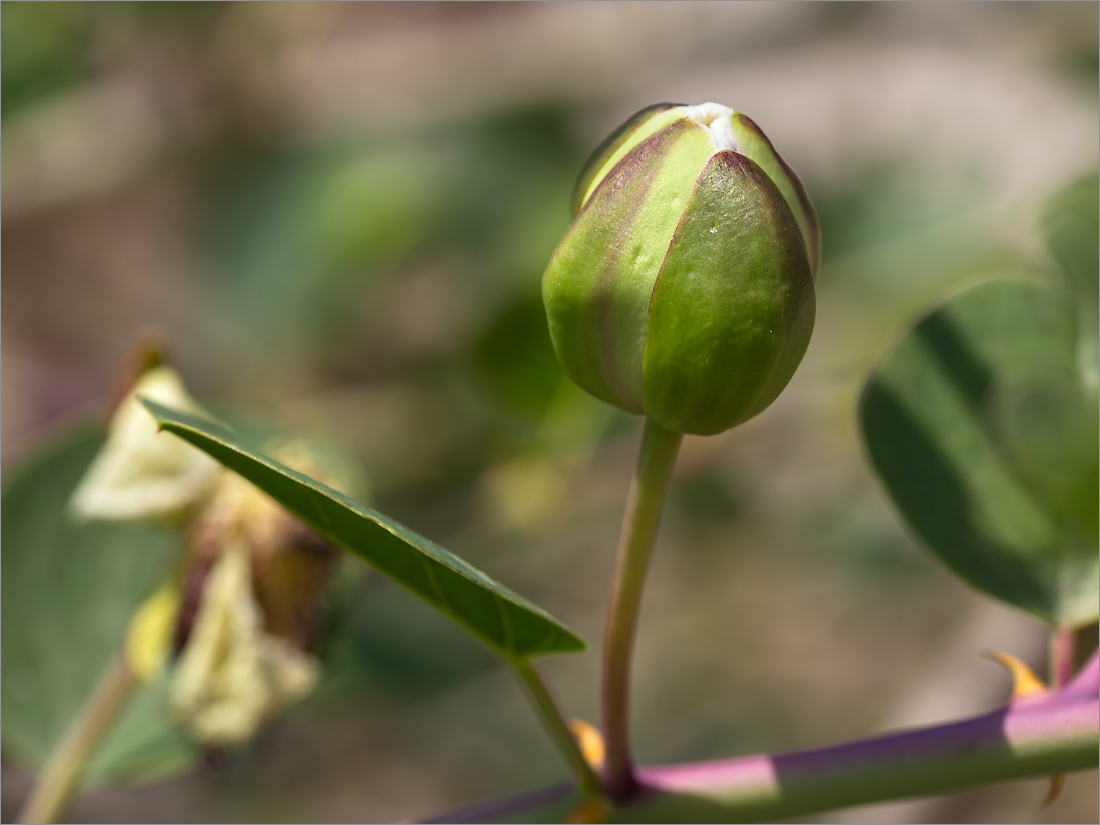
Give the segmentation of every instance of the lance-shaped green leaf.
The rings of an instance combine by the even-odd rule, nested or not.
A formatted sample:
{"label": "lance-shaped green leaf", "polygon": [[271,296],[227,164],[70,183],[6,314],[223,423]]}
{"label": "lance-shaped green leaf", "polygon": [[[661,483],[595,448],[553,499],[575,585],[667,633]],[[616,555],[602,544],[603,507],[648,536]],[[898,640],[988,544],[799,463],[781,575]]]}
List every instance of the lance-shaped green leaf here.
{"label": "lance-shaped green leaf", "polygon": [[869,456],[899,511],[925,546],[975,587],[1058,625],[1081,626],[1098,618],[1098,475],[1097,398],[1082,386],[1076,360],[1078,313],[1069,291],[1033,283],[993,282],[967,290],[924,317],[902,338],[869,382],[862,401],[861,422]]}
{"label": "lance-shaped green leaf", "polygon": [[233,434],[217,424],[144,400],[160,427],[190,442],[258,487],[325,537],[354,554],[417,595],[508,659],[519,659],[552,653],[584,650],[584,643],[561,623],[535,605],[416,532],[318,482],[238,444]]}

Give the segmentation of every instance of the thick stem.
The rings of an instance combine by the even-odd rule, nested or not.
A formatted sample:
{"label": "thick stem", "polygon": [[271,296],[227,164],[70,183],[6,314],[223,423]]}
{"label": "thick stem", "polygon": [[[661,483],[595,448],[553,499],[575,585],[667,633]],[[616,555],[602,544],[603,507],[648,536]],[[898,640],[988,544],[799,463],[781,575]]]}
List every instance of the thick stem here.
{"label": "thick stem", "polygon": [[575,774],[582,792],[586,796],[602,796],[602,791],[600,783],[592,767],[585,758],[576,739],[571,732],[550,691],[530,660],[523,659],[514,661],[513,665],[525,687],[545,727],[564,756]]}
{"label": "thick stem", "polygon": [[636,817],[628,821],[762,821],[788,818],[846,806],[949,791],[995,781],[1095,768],[1098,738],[1096,693],[1090,698],[1056,695],[1042,700],[1022,701],[983,716],[930,728],[889,734],[851,743],[791,753],[651,769],[640,772],[640,781],[649,796],[639,798],[639,807],[623,814]]}
{"label": "thick stem", "polygon": [[[1014,702],[994,712],[947,724],[892,733],[834,745],[773,755],[759,755],[638,770],[639,793],[609,813],[608,822],[758,822],[810,815],[835,808],[927,794],[939,794],[979,784],[1095,768],[1100,737],[1100,711],[1097,700],[1098,663],[1096,655],[1062,691]],[[439,817],[437,822],[560,822],[576,803],[570,786],[560,785]]]}
{"label": "thick stem", "polygon": [[18,817],[20,823],[54,822],[62,816],[90,758],[103,736],[124,705],[137,682],[124,656],[120,653],[111,662],[78,715],[73,721],[40,773],[28,799]]}
{"label": "thick stem", "polygon": [[647,419],[645,424],[637,469],[629,492],[619,544],[615,573],[608,609],[604,642],[602,699],[603,731],[606,742],[606,765],[605,786],[614,799],[626,799],[635,789],[629,739],[629,687],[630,665],[644,583],[672,471],[683,435],[672,432]]}

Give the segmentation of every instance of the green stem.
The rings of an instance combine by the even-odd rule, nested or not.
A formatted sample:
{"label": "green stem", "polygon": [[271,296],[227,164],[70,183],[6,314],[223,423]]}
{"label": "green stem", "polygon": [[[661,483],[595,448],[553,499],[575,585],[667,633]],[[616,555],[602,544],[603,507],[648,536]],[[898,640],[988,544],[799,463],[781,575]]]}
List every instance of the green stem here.
{"label": "green stem", "polygon": [[608,609],[604,643],[602,699],[603,731],[606,742],[605,786],[614,799],[626,799],[636,787],[629,743],[629,705],[628,701],[630,665],[644,583],[672,471],[683,435],[669,431],[646,418],[638,464],[628,497],[620,539],[615,573]]}
{"label": "green stem", "polygon": [[28,799],[18,817],[20,823],[55,822],[62,816],[73,793],[76,789],[89,759],[105,733],[123,706],[136,684],[136,680],[124,656],[120,653],[109,665],[78,715],[73,721],[40,773]]}
{"label": "green stem", "polygon": [[575,773],[584,796],[602,796],[602,789],[599,780],[592,767],[585,758],[576,739],[570,730],[558,706],[544,681],[529,659],[520,659],[512,662],[515,669],[526,689],[545,727]]}

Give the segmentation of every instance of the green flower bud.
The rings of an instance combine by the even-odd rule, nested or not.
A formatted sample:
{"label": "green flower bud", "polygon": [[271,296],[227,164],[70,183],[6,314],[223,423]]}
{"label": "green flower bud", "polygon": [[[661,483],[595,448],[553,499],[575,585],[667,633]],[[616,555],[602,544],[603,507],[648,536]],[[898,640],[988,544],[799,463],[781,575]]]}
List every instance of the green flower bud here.
{"label": "green flower bud", "polygon": [[543,279],[543,293],[553,345],[568,375],[586,391],[624,410],[646,416],[669,430],[704,435],[719,433],[754,416],[769,405],[790,380],[808,345],[815,313],[814,279],[820,254],[816,213],[798,179],[749,117],[716,103],[693,106],[663,104],[640,111],[598,148],[581,173],[573,198],[574,219],[554,252]]}

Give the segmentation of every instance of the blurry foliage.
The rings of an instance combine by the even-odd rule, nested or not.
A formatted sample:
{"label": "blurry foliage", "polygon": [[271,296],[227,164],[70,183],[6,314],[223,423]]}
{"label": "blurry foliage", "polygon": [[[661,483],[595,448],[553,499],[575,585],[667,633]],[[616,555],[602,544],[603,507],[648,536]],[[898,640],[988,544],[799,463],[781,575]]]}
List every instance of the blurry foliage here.
{"label": "blurry foliage", "polygon": [[82,3],[42,3],[12,2],[0,3],[0,46],[3,56],[3,70],[0,74],[0,116],[7,118],[12,114],[71,86],[86,77],[86,26],[88,6]]}
{"label": "blurry foliage", "polygon": [[1097,272],[1100,268],[1100,251],[1094,243],[1097,227],[1100,223],[1100,177],[1091,175],[1076,182],[1059,193],[1047,204],[1042,216],[1048,245],[1069,285],[1080,293],[1084,310],[1095,314],[1098,292]]}
{"label": "blurry foliage", "polygon": [[[65,435],[7,482],[3,495],[5,542],[2,584],[3,732],[4,749],[29,765],[40,765],[54,747],[121,644],[132,613],[165,576],[180,537],[169,528],[113,524],[74,524],[66,509],[70,495],[99,447],[100,437],[91,427],[83,427]],[[163,684],[159,681],[129,704],[91,762],[88,781],[155,779],[191,766],[195,750],[166,718]]]}
{"label": "blurry foliage", "polygon": [[332,623],[324,652],[326,666],[325,677],[311,701],[321,704],[347,702],[367,689],[388,701],[411,704],[445,693],[463,683],[498,666],[494,657],[429,610],[403,610],[407,595],[391,585],[376,580],[366,589],[356,588],[355,598],[333,610],[330,615]]}
{"label": "blurry foliage", "polygon": [[921,320],[889,355],[869,386],[862,405],[862,421],[872,461],[909,525],[934,554],[981,590],[1034,613],[1053,624],[1078,627],[1097,619],[1097,502],[1100,492],[1097,483],[1096,399],[1081,385],[1077,372],[1074,304],[1065,292],[1032,283],[992,282],[967,290]]}
{"label": "blurry foliage", "polygon": [[[427,294],[411,293],[406,301],[427,304],[398,307],[417,329],[418,311],[434,322],[441,311],[471,318],[459,339],[445,342],[449,350],[495,322],[494,312],[502,305],[537,297],[539,274],[556,239],[577,160],[566,134],[563,113],[535,111],[451,128],[443,137],[435,131],[301,153],[262,153],[248,146],[220,159],[208,176],[212,186],[203,234],[210,261],[211,287],[228,312],[247,326],[259,345],[303,348],[321,353],[321,368],[342,377],[360,377],[364,371],[393,369],[385,360],[401,354],[401,347],[383,346],[374,330],[388,325],[375,311],[378,291],[422,271],[453,281],[440,287],[429,281]],[[444,290],[456,292],[457,306],[438,306]]]}
{"label": "blurry foliage", "polygon": [[1041,283],[991,281],[954,296],[921,318],[891,351],[868,385],[861,404],[861,421],[872,462],[909,525],[933,553],[979,589],[1033,613],[1054,625],[1078,627],[1097,621],[1100,583],[1096,556],[1100,530],[1100,469],[1097,462],[1097,299],[1100,184],[1094,173],[1057,193],[1041,210],[1047,244],[1061,270]]}
{"label": "blurry foliage", "polygon": [[472,349],[472,358],[476,371],[486,382],[503,408],[525,416],[538,416],[546,410],[555,393],[562,383],[562,373],[545,328],[545,316],[540,293],[526,289],[519,297],[504,308],[478,338]]}
{"label": "blurry foliage", "polygon": [[[26,394],[31,430],[53,409],[92,398],[140,321],[166,322],[182,367],[219,416],[246,432],[262,409],[262,430],[319,432],[369,475],[379,508],[444,544],[595,639],[636,436],[637,419],[604,408],[567,384],[548,342],[538,280],[565,224],[574,177],[616,108],[624,111],[686,88],[701,100],[732,90],[799,91],[780,105],[826,115],[768,54],[808,73],[837,55],[859,62],[864,47],[891,48],[905,14],[888,4],[745,4],[740,41],[722,26],[670,16],[659,24],[684,51],[673,57],[647,45],[641,58],[615,49],[650,40],[651,29],[601,45],[608,64],[578,62],[585,76],[514,99],[493,89],[470,89],[469,112],[389,124],[368,108],[360,131],[302,134],[270,113],[253,73],[278,85],[278,44],[259,52],[226,19],[296,4],[4,3],[0,87],[5,128],[99,79],[142,75],[149,53],[169,55],[155,70],[196,94],[199,128],[186,117],[154,166],[95,199],[4,222],[9,281],[6,348],[29,359],[7,373],[5,404]],[[822,221],[824,248],[817,330],[805,363],[777,407],[730,436],[686,446],[665,521],[639,654],[638,746],[643,757],[667,761],[818,742],[875,725],[971,602],[911,545],[860,462],[854,412],[859,383],[915,312],[957,285],[1004,274],[1034,275],[1046,266],[1020,225],[1033,226],[1035,203],[990,203],[979,181],[944,180],[902,153],[866,156],[845,148],[803,174]],[[328,669],[318,694],[240,761],[283,758],[235,813],[262,818],[253,796],[305,807],[303,816],[389,819],[421,814],[540,780],[514,753],[543,747],[538,728],[486,652],[379,576],[352,577],[333,601],[325,650]],[[460,43],[479,17],[505,34],[510,16],[544,4],[375,4],[349,5],[321,42],[337,44],[346,31],[375,48],[416,19]],[[1044,58],[1071,83],[1096,87],[1096,44],[1041,26],[1047,6],[997,3],[977,5],[981,37],[1016,55],[1029,54],[1003,28],[1006,17],[1046,36]],[[30,477],[12,465],[5,494],[4,653],[30,656],[10,635],[54,603],[17,587],[26,506],[9,503]],[[4,668],[5,756],[34,762],[63,723],[9,709],[18,680]],[[594,719],[594,660],[590,654],[555,662],[550,673],[570,710]],[[105,627],[71,663],[75,698],[132,602],[124,598],[105,609]],[[78,454],[31,471],[53,491],[35,505],[59,513]],[[948,35],[918,16],[914,36],[966,51],[965,27]],[[385,794],[419,795],[434,763],[440,765],[422,811],[398,807]],[[620,25],[679,5],[627,5]],[[312,749],[281,754],[274,743],[312,732]],[[42,541],[72,544],[72,529],[57,518]],[[818,124],[793,121],[790,137],[816,144]],[[899,84],[896,98],[872,103],[886,118],[911,89]],[[1096,233],[1095,217],[1064,223],[1066,233]],[[843,99],[829,117],[857,120]],[[531,730],[510,728],[512,703]],[[57,289],[70,289],[74,300],[58,305]],[[338,809],[349,787],[357,802]],[[923,153],[921,134],[905,150]]]}
{"label": "blurry foliage", "polygon": [[94,76],[100,65],[109,58],[103,45],[120,35],[149,38],[183,34],[193,36],[203,33],[224,9],[224,3],[158,2],[62,2],[40,3],[23,0],[5,0],[0,6],[0,42],[3,70],[0,74],[0,115],[6,118],[71,89]]}

